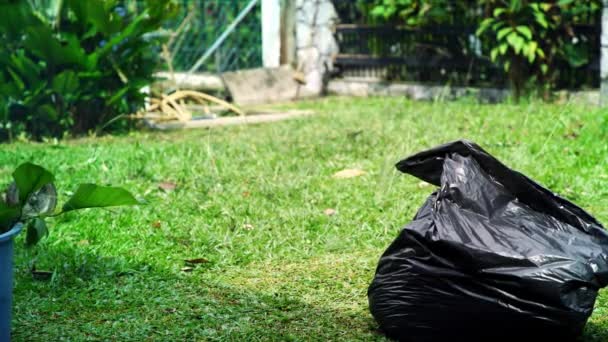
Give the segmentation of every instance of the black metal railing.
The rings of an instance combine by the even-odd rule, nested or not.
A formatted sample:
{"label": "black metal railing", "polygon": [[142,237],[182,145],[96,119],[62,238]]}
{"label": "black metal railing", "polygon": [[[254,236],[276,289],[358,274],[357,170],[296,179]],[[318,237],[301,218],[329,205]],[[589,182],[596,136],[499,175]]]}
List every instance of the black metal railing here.
{"label": "black metal railing", "polygon": [[396,26],[380,26],[341,24],[335,29],[340,48],[340,52],[336,59],[336,64],[343,75],[381,78],[388,80],[408,80],[421,82],[467,84],[490,83],[501,86],[504,82],[504,73],[479,51],[479,39],[475,36],[473,27],[440,26],[427,29],[412,29]]}

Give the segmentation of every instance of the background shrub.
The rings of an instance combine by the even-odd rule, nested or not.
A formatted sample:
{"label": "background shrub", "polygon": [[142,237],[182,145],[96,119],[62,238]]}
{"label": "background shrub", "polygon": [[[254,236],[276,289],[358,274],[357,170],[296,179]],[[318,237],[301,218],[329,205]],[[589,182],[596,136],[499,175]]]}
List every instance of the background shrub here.
{"label": "background shrub", "polygon": [[[570,70],[584,66],[590,62],[589,45],[598,43],[590,40],[584,33],[577,32],[576,25],[586,23],[600,12],[601,0],[576,1],[572,0],[492,0],[470,1],[428,0],[376,0],[371,3],[360,1],[360,7],[369,13],[371,20],[416,27],[439,25],[456,25],[475,26],[484,52],[488,52],[490,59],[503,67],[518,97],[529,84],[536,87],[546,95],[548,90],[555,87],[560,77],[560,70]],[[569,80],[566,84],[577,84],[576,80]]]}
{"label": "background shrub", "polygon": [[488,42],[492,44],[491,59],[500,63],[508,74],[517,96],[519,96],[527,81],[532,81],[545,92],[554,86],[560,70],[560,65],[566,65],[575,68],[585,65],[589,62],[588,49],[586,45],[591,43],[584,36],[577,33],[574,27],[582,19],[599,12],[602,3],[598,0],[578,1],[570,0],[548,1],[536,1],[514,0],[507,1],[485,0],[486,10],[486,17],[479,25],[478,34],[488,33]]}
{"label": "background shrub", "polygon": [[176,6],[172,1],[147,0],[142,10],[137,13],[128,12],[120,0],[65,0],[61,1],[37,0],[0,0],[0,39],[6,52],[0,55],[0,139],[9,140],[19,134],[27,134],[30,138],[57,137],[67,133],[80,134],[96,128],[121,114],[133,112],[143,105],[144,95],[140,90],[153,80],[152,73],[158,65],[160,38],[148,34],[159,29],[163,21],[175,14]]}

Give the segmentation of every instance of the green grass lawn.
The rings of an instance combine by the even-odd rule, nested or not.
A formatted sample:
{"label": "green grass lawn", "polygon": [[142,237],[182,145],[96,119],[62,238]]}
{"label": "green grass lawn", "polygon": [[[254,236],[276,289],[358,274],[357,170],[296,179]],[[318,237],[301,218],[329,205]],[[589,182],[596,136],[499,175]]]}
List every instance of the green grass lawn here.
{"label": "green grass lawn", "polygon": [[[366,340],[383,340],[368,310],[366,291],[380,255],[433,189],[421,186],[419,180],[398,173],[393,166],[400,158],[434,145],[463,137],[473,140],[507,164],[584,207],[602,222],[608,223],[608,113],[589,106],[530,104],[479,105],[473,102],[424,103],[395,98],[330,98],[293,106],[314,109],[318,116],[271,124],[167,133],[143,132],[121,137],[88,138],[54,144],[19,143],[2,146],[0,153],[0,182],[8,184],[12,170],[22,162],[33,161],[55,172],[62,198],[80,182],[123,185],[149,203],[140,207],[72,213],[53,221],[50,236],[32,251],[23,248],[23,235],[17,241],[13,333],[14,341],[148,340],[167,341],[204,340]],[[600,296],[584,337],[586,341],[608,341],[608,290]],[[348,179],[333,179],[333,173],[350,167],[366,170],[365,176]],[[34,261],[37,269],[55,272],[50,280],[34,280],[29,270]],[[204,258],[209,261],[184,272],[185,259]],[[176,191],[159,191],[159,182],[176,182]],[[337,210],[332,217],[323,213],[328,207]]]}

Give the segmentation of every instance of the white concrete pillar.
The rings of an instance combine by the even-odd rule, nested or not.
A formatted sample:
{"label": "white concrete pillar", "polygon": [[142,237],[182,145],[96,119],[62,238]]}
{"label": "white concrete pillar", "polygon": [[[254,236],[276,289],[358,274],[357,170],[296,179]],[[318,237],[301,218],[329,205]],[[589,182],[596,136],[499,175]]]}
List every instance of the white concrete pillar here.
{"label": "white concrete pillar", "polygon": [[601,26],[600,61],[600,105],[604,106],[608,106],[608,0],[603,0],[603,5]]}
{"label": "white concrete pillar", "polygon": [[261,16],[262,38],[262,58],[264,67],[277,67],[280,65],[281,45],[281,31],[280,27],[281,21],[281,11],[280,0],[261,0]]}

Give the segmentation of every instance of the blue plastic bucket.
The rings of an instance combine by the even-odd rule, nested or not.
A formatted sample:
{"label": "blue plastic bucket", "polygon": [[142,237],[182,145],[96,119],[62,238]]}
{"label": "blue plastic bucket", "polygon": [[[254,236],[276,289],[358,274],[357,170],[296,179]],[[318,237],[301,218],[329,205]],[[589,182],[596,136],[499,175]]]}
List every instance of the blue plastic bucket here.
{"label": "blue plastic bucket", "polygon": [[0,342],[10,342],[10,336],[11,318],[12,304],[13,280],[13,239],[22,229],[22,224],[17,224],[10,230],[0,235]]}

